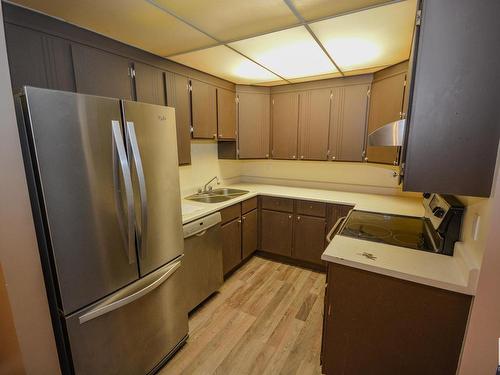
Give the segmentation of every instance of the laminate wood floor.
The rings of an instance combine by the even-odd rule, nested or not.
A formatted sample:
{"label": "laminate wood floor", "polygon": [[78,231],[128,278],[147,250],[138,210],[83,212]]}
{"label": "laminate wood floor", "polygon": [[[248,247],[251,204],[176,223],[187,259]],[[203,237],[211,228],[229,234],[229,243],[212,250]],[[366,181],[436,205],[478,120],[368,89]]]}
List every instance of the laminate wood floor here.
{"label": "laminate wood floor", "polygon": [[250,374],[321,374],[320,365],[320,354],[325,274],[257,257],[253,257],[227,280],[219,291],[195,311],[189,318],[190,335],[186,344],[160,371],[160,375],[191,374],[233,374],[237,375]]}

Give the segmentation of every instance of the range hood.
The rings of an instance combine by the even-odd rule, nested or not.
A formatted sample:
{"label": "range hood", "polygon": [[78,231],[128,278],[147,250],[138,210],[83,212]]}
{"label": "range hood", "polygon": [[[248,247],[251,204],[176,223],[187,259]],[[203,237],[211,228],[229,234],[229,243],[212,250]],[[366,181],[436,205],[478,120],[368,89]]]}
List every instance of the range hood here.
{"label": "range hood", "polygon": [[387,124],[377,129],[368,135],[368,144],[371,146],[402,146],[404,141],[404,137],[406,125],[406,119],[402,119]]}

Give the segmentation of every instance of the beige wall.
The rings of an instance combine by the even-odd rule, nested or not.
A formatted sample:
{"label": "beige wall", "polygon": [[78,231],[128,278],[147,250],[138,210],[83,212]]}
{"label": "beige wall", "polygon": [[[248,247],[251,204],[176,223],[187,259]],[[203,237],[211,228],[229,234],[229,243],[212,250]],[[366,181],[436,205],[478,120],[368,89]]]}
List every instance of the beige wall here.
{"label": "beige wall", "polygon": [[192,164],[179,167],[181,195],[185,196],[196,192],[197,189],[203,185],[214,176],[218,176],[221,180],[221,184],[229,184],[239,181],[240,169],[238,161],[228,160],[218,160],[217,143],[212,141],[199,141],[193,140],[191,143],[191,152]]}
{"label": "beige wall", "polygon": [[[5,284],[11,308],[23,364],[27,374],[56,374],[60,372],[41,269],[27,189],[14,110],[6,52],[2,13],[0,8],[0,78],[0,111],[1,115],[0,138],[0,260],[5,280]],[[3,333],[0,333],[0,345],[4,345]]]}
{"label": "beige wall", "polygon": [[486,224],[485,249],[479,279],[477,291],[470,318],[459,371],[459,375],[494,374],[499,361],[500,314],[500,188],[500,151],[497,160],[497,166],[495,182],[492,197],[488,200],[490,217]]}
{"label": "beige wall", "polygon": [[219,160],[217,154],[217,144],[212,141],[192,141],[191,145],[192,157],[192,165],[180,167],[180,180],[182,195],[190,194],[212,177],[216,175],[223,179],[226,184],[240,180],[246,182],[256,182],[283,185],[289,185],[325,189],[329,189],[395,195],[405,194],[413,197],[415,193],[403,193],[397,179],[392,176],[396,168],[392,166],[367,163],[355,163],[275,160]]}

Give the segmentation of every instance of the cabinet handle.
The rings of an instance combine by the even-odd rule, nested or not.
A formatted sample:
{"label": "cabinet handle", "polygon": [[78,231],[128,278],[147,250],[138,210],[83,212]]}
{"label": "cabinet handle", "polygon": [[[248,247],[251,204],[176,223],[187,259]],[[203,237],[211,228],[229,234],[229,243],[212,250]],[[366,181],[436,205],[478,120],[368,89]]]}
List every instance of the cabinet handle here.
{"label": "cabinet handle", "polygon": [[305,156],[301,155],[300,159],[304,159],[304,157]]}
{"label": "cabinet handle", "polygon": [[296,155],[294,155],[293,154],[292,159],[296,159]]}
{"label": "cabinet handle", "polygon": [[217,139],[217,134],[213,134],[213,138],[216,139]]}
{"label": "cabinet handle", "polygon": [[300,221],[301,217],[299,215],[297,218],[297,221]]}
{"label": "cabinet handle", "polygon": [[218,138],[223,138],[223,135],[221,134],[217,135],[220,137]]}
{"label": "cabinet handle", "polygon": [[331,316],[331,304],[329,304],[328,307],[328,316]]}
{"label": "cabinet handle", "polygon": [[292,215],[289,215],[288,218],[291,219],[292,219]]}
{"label": "cabinet handle", "polygon": [[265,157],[268,158],[269,158],[269,154],[266,154]]}
{"label": "cabinet handle", "polygon": [[242,217],[243,222],[246,218],[245,216],[242,216]]}
{"label": "cabinet handle", "polygon": [[336,160],[336,157],[334,156],[331,157],[332,160]]}

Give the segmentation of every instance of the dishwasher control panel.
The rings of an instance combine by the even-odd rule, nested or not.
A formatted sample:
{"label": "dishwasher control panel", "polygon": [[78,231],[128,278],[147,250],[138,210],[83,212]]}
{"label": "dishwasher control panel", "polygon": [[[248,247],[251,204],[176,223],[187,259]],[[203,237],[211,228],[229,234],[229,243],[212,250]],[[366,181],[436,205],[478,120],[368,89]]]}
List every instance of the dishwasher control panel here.
{"label": "dishwasher control panel", "polygon": [[196,234],[204,231],[216,225],[221,222],[221,216],[219,212],[218,212],[202,218],[186,224],[183,226],[183,230],[184,238],[187,238]]}

